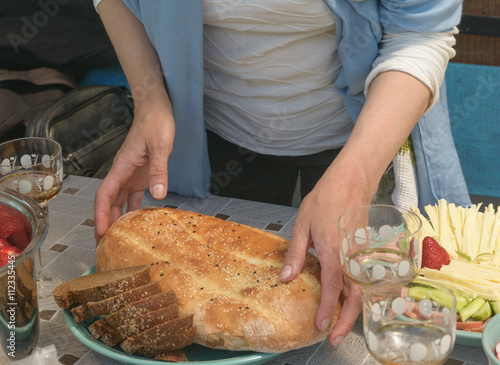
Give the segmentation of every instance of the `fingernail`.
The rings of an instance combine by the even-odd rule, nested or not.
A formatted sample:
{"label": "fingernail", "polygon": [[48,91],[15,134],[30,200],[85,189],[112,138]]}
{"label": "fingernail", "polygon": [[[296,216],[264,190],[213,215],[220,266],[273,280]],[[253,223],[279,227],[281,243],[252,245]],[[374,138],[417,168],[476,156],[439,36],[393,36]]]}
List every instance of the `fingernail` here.
{"label": "fingernail", "polygon": [[328,319],[324,319],[321,324],[321,329],[322,331],[326,331],[330,323],[330,320]]}
{"label": "fingernail", "polygon": [[284,266],[279,276],[280,280],[286,279],[292,272],[292,267],[288,265]]}
{"label": "fingernail", "polygon": [[163,184],[157,184],[155,186],[154,184],[151,190],[152,196],[155,198],[163,198],[165,189]]}
{"label": "fingernail", "polygon": [[339,336],[334,340],[332,345],[335,347],[339,346],[342,341],[343,341],[344,337],[345,336]]}

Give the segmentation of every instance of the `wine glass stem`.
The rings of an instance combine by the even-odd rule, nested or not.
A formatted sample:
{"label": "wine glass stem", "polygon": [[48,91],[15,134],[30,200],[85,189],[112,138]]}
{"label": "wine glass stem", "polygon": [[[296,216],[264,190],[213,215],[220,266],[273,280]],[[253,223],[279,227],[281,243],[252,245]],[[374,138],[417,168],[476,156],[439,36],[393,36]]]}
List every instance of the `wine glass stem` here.
{"label": "wine glass stem", "polygon": [[[43,273],[42,251],[42,249],[41,245],[38,250],[37,255],[38,259],[37,280],[40,281],[46,280],[46,278]],[[49,211],[48,204],[43,204],[45,205],[40,205],[42,209],[44,212],[46,224],[48,227],[49,223]]]}

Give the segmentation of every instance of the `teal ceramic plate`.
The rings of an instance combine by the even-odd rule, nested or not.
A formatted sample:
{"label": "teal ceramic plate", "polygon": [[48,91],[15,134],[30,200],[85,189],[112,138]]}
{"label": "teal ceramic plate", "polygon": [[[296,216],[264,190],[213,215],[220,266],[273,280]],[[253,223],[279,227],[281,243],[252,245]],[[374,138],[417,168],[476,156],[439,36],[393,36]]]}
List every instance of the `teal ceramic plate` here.
{"label": "teal ceramic plate", "polygon": [[482,347],[481,338],[482,333],[478,332],[470,332],[461,330],[457,330],[456,333],[456,344],[459,345],[473,347]]}
{"label": "teal ceramic plate", "polygon": [[[279,354],[259,353],[248,351],[244,352],[220,350],[217,350],[194,344],[183,349],[187,356],[190,362],[177,362],[178,365],[187,364],[191,365],[193,361],[198,364],[237,365],[256,365],[263,364],[281,355]],[[115,348],[111,348],[92,338],[88,328],[89,323],[83,322],[76,322],[69,309],[64,311],[65,320],[69,328],[78,340],[92,350],[120,362],[127,364],[141,365],[166,364],[164,361],[157,361],[128,354]],[[92,267],[82,275],[87,275],[95,272],[95,267]]]}

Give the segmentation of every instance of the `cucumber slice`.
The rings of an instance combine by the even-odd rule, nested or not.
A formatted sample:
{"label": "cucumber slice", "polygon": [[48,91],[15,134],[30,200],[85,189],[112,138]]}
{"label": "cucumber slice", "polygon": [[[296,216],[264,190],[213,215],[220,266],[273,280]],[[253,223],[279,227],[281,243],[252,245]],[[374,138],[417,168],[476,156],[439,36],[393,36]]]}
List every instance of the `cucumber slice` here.
{"label": "cucumber slice", "polygon": [[481,307],[481,308],[474,313],[471,317],[473,319],[479,321],[483,321],[490,317],[492,313],[491,306],[490,304],[487,300]]}
{"label": "cucumber slice", "polygon": [[492,309],[495,314],[499,314],[500,312],[500,300],[498,301],[491,301],[490,304]]}
{"label": "cucumber slice", "polygon": [[427,298],[428,298],[429,294],[429,293],[432,289],[422,287],[418,286],[413,286],[415,287],[410,287],[408,290],[408,296],[415,299],[420,300]]}
{"label": "cucumber slice", "polygon": [[451,295],[447,292],[436,289],[434,290],[430,290],[429,293],[429,299],[430,299],[438,303],[440,306],[445,307],[452,309],[454,304],[453,302],[454,302],[452,295]]}
{"label": "cucumber slice", "polygon": [[480,297],[476,297],[472,302],[463,307],[459,312],[459,315],[462,321],[464,322],[468,319],[480,309],[486,302],[487,301]]}
{"label": "cucumber slice", "polygon": [[457,311],[458,312],[465,306],[470,303],[466,297],[461,295],[457,293],[454,293],[457,303],[456,305]]}

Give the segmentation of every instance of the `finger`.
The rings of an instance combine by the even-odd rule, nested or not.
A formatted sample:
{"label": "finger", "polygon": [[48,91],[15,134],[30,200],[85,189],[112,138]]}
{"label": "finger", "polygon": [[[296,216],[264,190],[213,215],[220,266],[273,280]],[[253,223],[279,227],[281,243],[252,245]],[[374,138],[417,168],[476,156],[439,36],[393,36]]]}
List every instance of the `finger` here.
{"label": "finger", "polygon": [[[360,288],[356,285],[352,283],[345,283],[345,285],[351,285],[346,299],[342,305],[338,321],[329,337],[329,340],[332,346],[336,347],[340,345],[341,341],[345,338],[352,329],[362,309],[362,294]],[[344,277],[344,281],[348,281],[348,279]]]}
{"label": "finger", "polygon": [[111,207],[110,213],[109,226],[110,226],[123,215],[124,209],[125,204],[129,195],[129,192],[121,190],[120,191],[119,193],[118,193],[114,203]]}
{"label": "finger", "polygon": [[324,245],[326,246],[317,249],[318,256],[321,267],[321,301],[317,311],[316,322],[317,327],[322,331],[327,330],[331,323],[337,309],[340,294],[343,288],[342,273],[339,266],[337,257],[334,253],[333,247],[329,245]]}
{"label": "finger", "polygon": [[144,191],[142,190],[140,191],[134,192],[128,195],[127,202],[127,212],[133,211],[141,208],[142,199],[144,195]]}
{"label": "finger", "polygon": [[164,198],[167,193],[168,179],[168,157],[170,152],[162,142],[159,146],[148,149],[149,155],[149,161],[150,165],[149,172],[149,181],[148,179],[150,194],[156,199],[160,200]]}
{"label": "finger", "polygon": [[98,243],[100,239],[104,234],[109,226],[110,222],[110,216],[111,208],[117,196],[119,189],[118,185],[113,183],[112,180],[105,178],[97,190],[95,196],[94,211],[95,233],[96,242]]}
{"label": "finger", "polygon": [[286,282],[293,280],[300,272],[304,263],[307,250],[309,246],[310,239],[309,238],[309,227],[303,224],[300,224],[301,221],[297,218],[292,233],[290,243],[279,278],[281,281]]}

